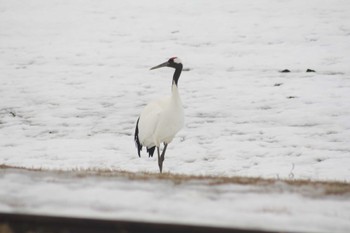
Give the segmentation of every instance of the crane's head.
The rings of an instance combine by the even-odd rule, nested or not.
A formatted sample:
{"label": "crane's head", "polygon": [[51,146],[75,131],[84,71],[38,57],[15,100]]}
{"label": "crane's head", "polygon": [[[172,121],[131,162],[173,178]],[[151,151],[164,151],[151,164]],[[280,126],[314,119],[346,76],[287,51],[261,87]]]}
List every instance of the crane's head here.
{"label": "crane's head", "polygon": [[171,67],[176,69],[181,68],[182,70],[182,63],[180,59],[176,57],[173,57],[171,58],[167,61],[161,64],[151,68],[150,70],[159,69],[157,68],[166,67]]}

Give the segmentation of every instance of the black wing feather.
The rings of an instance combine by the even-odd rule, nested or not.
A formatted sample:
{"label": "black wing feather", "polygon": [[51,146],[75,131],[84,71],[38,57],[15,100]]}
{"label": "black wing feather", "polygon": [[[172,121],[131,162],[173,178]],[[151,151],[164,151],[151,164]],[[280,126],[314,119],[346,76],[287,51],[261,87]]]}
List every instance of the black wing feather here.
{"label": "black wing feather", "polygon": [[138,128],[139,118],[138,119],[136,125],[134,137],[135,145],[137,149],[138,153],[139,158],[140,156],[140,152],[142,149],[142,145],[139,140],[139,132]]}

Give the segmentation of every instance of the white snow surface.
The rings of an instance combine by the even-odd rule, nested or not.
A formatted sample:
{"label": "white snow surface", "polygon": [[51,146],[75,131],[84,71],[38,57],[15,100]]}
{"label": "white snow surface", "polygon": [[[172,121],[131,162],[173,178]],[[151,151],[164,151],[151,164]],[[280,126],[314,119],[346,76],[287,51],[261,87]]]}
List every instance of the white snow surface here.
{"label": "white snow surface", "polygon": [[[350,1],[344,0],[289,0],[224,0],[216,1],[202,0],[184,1],[156,0],[152,1],[88,0],[32,0],[28,1],[0,0],[0,164],[35,168],[69,170],[74,169],[105,169],[141,172],[158,172],[156,158],[148,158],[144,148],[141,159],[137,155],[133,139],[135,123],[144,106],[156,98],[170,94],[173,70],[166,68],[150,71],[150,68],[175,56],[182,59],[185,70],[178,81],[185,114],[185,125],[168,148],[163,166],[165,172],[202,175],[248,176],[350,181]],[[118,194],[108,194],[108,186],[95,190],[111,197]],[[334,214],[345,214],[340,205],[334,205]],[[260,200],[249,200],[251,207],[259,205]],[[280,201],[293,201],[294,196],[285,196]],[[227,218],[240,220],[245,218],[238,214]],[[237,204],[242,205],[246,202],[233,202],[232,209]],[[8,187],[19,185],[12,180]],[[290,69],[291,73],[280,73],[284,69]],[[317,72],[307,73],[305,69],[312,69]],[[222,207],[233,200],[228,198]],[[187,194],[179,194],[179,200]],[[85,207],[76,212],[85,212]]]}
{"label": "white snow surface", "polygon": [[[0,94],[0,163],[19,166],[62,169],[81,168],[105,168],[157,172],[158,168],[155,158],[148,159],[144,149],[142,159],[138,158],[133,139],[134,128],[138,115],[147,103],[159,97],[170,95],[172,70],[167,68],[153,71],[148,69],[174,56],[182,58],[188,71],[181,74],[179,86],[185,110],[185,126],[168,148],[163,170],[174,173],[254,176],[269,177],[287,177],[292,174],[297,178],[350,181],[350,25],[350,1],[282,1],[276,0],[254,1],[151,1],[57,1],[33,0],[29,1],[3,0],[0,6]],[[278,73],[285,68],[291,69],[292,73]],[[308,68],[316,70],[316,73],[305,73]]]}

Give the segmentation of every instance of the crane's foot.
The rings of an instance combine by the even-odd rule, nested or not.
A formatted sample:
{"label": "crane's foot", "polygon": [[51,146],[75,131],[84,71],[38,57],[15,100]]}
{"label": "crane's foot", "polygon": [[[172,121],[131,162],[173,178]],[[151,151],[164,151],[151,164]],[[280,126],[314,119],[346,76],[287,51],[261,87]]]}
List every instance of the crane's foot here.
{"label": "crane's foot", "polygon": [[160,161],[159,166],[160,173],[162,173],[162,161],[161,163]]}
{"label": "crane's foot", "polygon": [[164,160],[164,156],[159,156],[158,159],[158,163],[160,171],[160,173],[162,173],[162,169]]}

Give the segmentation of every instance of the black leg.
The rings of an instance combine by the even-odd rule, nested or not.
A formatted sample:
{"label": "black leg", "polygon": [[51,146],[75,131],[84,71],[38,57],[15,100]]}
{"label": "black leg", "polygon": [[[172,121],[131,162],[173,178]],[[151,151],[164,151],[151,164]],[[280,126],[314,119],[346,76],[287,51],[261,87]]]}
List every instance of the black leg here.
{"label": "black leg", "polygon": [[162,164],[161,157],[159,149],[159,147],[157,147],[158,157],[158,163],[160,171],[161,174],[162,172]]}
{"label": "black leg", "polygon": [[167,147],[168,144],[164,143],[164,147],[162,153],[160,157],[161,161],[161,167],[163,163],[165,158],[164,158]]}

